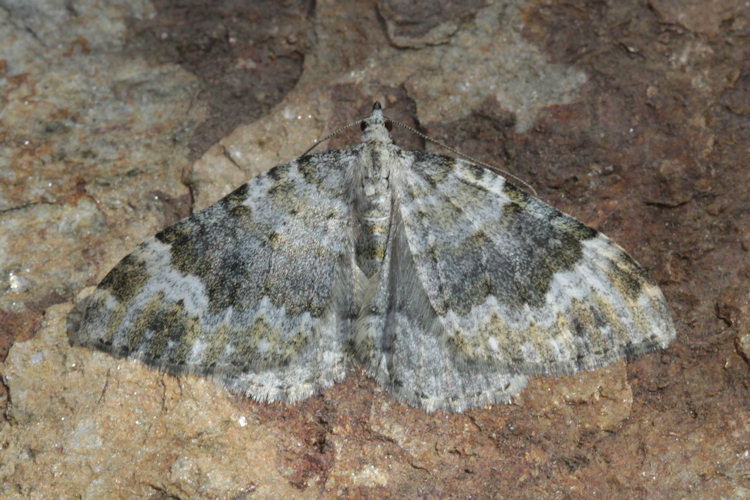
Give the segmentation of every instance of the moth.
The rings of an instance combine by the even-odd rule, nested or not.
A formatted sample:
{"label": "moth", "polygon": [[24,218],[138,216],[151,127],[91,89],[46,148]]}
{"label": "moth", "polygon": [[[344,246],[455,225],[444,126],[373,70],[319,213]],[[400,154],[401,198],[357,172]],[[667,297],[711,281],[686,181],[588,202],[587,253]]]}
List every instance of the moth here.
{"label": "moth", "polygon": [[80,328],[71,334],[72,343],[139,360],[172,373],[195,373],[213,377],[232,391],[263,401],[300,401],[344,378],[351,363],[359,364],[397,399],[427,411],[457,411],[509,400],[522,390],[531,374],[564,374],[593,369],[667,345],[676,335],[664,295],[632,258],[609,238],[514,186],[500,175],[461,159],[425,151],[404,151],[393,143],[380,103],[375,103],[371,115],[361,121],[361,142],[352,148],[306,155],[259,175],[216,203],[149,238],[109,272],[92,295]]}

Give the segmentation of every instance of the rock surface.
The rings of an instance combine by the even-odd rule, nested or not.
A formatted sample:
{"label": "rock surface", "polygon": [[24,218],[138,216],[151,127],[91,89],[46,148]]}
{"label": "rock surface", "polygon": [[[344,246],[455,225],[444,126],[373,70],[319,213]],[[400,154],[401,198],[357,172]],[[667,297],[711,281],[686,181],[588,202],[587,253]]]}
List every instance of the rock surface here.
{"label": "rock surface", "polygon": [[[747,147],[750,142],[750,14],[742,1],[689,2],[563,4],[509,1],[423,2],[153,2],[8,0],[0,3],[0,371],[3,377],[0,428],[0,497],[378,497],[750,497],[750,297],[750,204],[742,188],[750,184]],[[398,403],[358,369],[332,388],[297,405],[261,404],[231,395],[208,379],[164,375],[139,364],[68,345],[66,331],[71,309],[139,241],[193,211],[205,207],[253,175],[296,156],[328,132],[365,114],[378,98],[390,116],[530,182],[544,200],[602,230],[625,247],[659,282],[672,308],[679,336],[667,350],[592,372],[534,379],[514,403],[455,414],[429,414]],[[427,148],[419,138],[398,129],[395,139],[405,148]],[[345,147],[357,140],[354,132],[334,137],[330,147]]]}

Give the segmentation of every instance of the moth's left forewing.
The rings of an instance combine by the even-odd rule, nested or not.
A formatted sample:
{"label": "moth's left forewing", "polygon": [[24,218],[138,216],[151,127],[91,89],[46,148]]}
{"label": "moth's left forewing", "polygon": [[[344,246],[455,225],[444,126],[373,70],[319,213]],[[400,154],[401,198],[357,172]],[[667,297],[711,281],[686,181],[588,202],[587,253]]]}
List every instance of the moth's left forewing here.
{"label": "moth's left forewing", "polygon": [[493,172],[450,157],[422,152],[412,152],[411,168],[399,172],[396,188],[397,202],[418,275],[432,305],[445,328],[445,342],[455,356],[467,363],[486,363],[501,372],[555,374],[599,367],[619,358],[666,346],[675,334],[668,308],[660,289],[648,279],[642,268],[609,238],[518,189]]}
{"label": "moth's left forewing", "polygon": [[74,344],[91,346],[119,356],[126,356],[175,373],[187,372],[213,375],[231,390],[262,400],[298,400],[344,377],[350,328],[352,279],[354,257],[351,211],[351,172],[355,159],[348,151],[330,151],[281,165],[253,179],[223,199],[148,239],[110,271],[93,294],[81,327],[70,335]]}

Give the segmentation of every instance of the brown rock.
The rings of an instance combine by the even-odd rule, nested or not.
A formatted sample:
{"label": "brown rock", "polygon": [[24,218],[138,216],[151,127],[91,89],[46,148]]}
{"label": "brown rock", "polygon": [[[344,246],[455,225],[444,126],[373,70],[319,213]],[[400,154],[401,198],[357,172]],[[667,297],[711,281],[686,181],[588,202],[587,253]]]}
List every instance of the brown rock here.
{"label": "brown rock", "polygon": [[[0,104],[0,347],[13,345],[0,368],[8,393],[0,396],[8,421],[0,421],[0,497],[232,497],[250,493],[260,497],[631,497],[742,498],[749,495],[750,370],[747,359],[748,201],[741,188],[750,185],[747,42],[750,14],[743,2],[611,2],[581,6],[564,2],[470,2],[441,11],[405,2],[236,2],[231,5],[96,1],[59,7],[54,1],[0,9]],[[464,152],[499,165],[533,184],[545,200],[606,232],[631,252],[663,286],[678,326],[678,339],[665,351],[588,373],[535,379],[515,403],[454,414],[428,414],[398,403],[358,370],[327,391],[295,406],[261,404],[233,396],[206,379],[166,376],[135,363],[68,346],[64,331],[69,299],[96,281],[135,245],[190,209],[202,208],[258,172],[297,156],[329,131],[362,116],[378,98],[397,119],[429,131]],[[397,136],[407,147],[423,147],[419,138]],[[338,148],[356,141],[356,133],[339,137]]]}

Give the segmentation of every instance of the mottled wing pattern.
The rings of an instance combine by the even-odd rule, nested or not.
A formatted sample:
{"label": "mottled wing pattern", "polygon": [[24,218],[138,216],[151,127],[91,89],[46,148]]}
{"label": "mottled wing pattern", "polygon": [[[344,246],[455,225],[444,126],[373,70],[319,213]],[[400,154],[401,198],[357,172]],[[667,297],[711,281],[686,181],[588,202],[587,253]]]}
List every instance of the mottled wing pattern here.
{"label": "mottled wing pattern", "polygon": [[398,399],[428,411],[441,409],[460,412],[468,408],[500,402],[506,402],[526,385],[527,379],[524,375],[501,373],[494,367],[489,368],[481,363],[468,363],[453,354],[451,346],[446,345],[445,327],[425,292],[425,287],[419,275],[400,213],[395,210],[391,223],[387,249],[377,289],[355,325],[354,344],[356,355],[372,376]]}
{"label": "mottled wing pattern", "polygon": [[569,373],[602,366],[615,360],[666,346],[676,335],[664,297],[636,262],[607,237],[518,189],[493,172],[451,157],[419,151],[405,152],[393,144],[380,104],[375,102],[371,116],[362,121],[362,142],[350,151],[333,151],[304,157],[258,176],[219,202],[148,239],[107,275],[91,297],[81,327],[70,333],[72,342],[143,361],[174,373],[191,372],[214,376],[231,390],[262,400],[299,400],[344,378],[350,351],[397,398],[429,411],[440,409],[456,411],[506,400],[523,389],[528,375]]}
{"label": "mottled wing pattern", "polygon": [[500,374],[558,374],[599,367],[618,359],[665,346],[676,335],[664,297],[658,287],[649,280],[639,265],[606,236],[518,189],[493,172],[450,157],[418,151],[404,153],[408,167],[396,170],[394,207],[403,220],[404,234],[419,282],[441,326],[433,329],[448,357],[468,367],[479,366]]}
{"label": "mottled wing pattern", "polygon": [[217,203],[181,221],[149,239],[125,258],[106,276],[93,295],[81,327],[71,340],[121,356],[133,357],[174,373],[191,372],[213,375],[227,385],[228,389],[262,400],[298,400],[344,377],[351,326],[354,253],[353,244],[351,178],[356,159],[349,151],[332,151],[302,158],[258,176]]}

